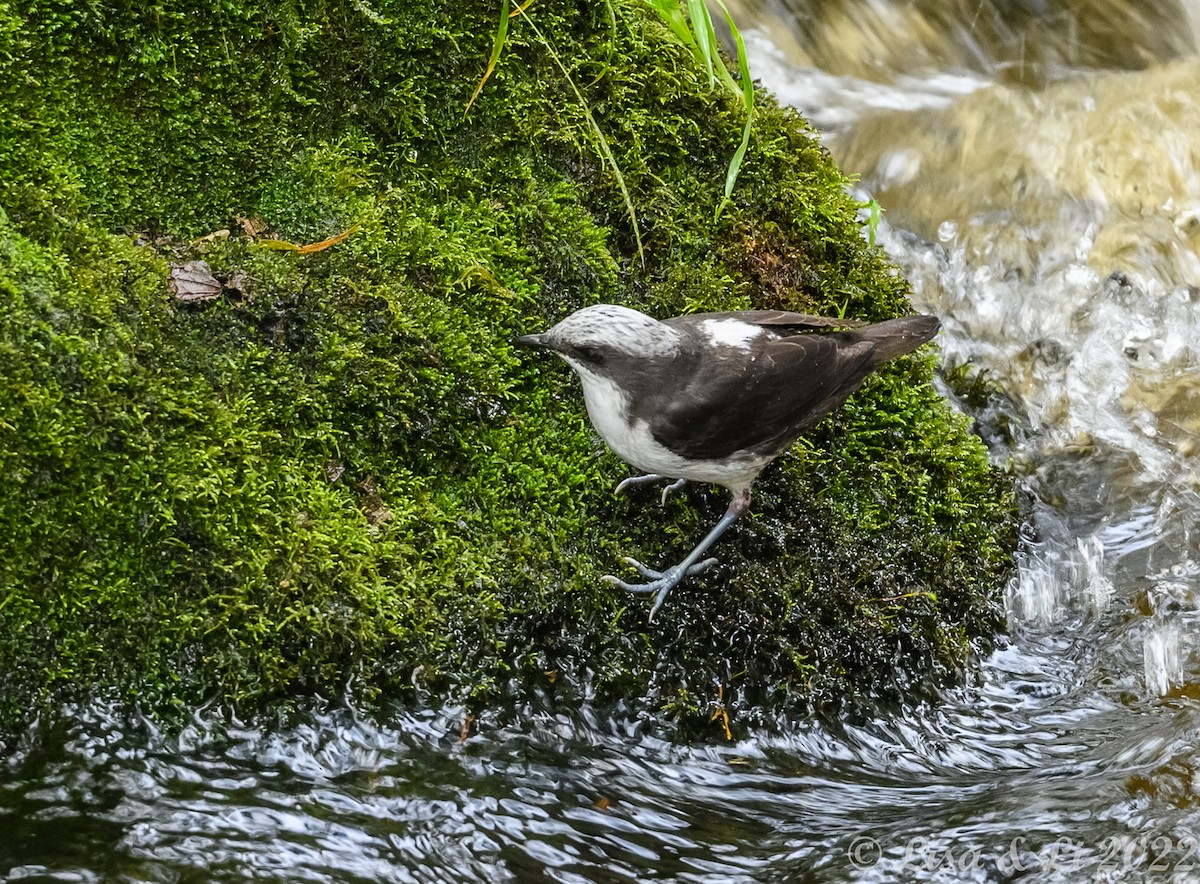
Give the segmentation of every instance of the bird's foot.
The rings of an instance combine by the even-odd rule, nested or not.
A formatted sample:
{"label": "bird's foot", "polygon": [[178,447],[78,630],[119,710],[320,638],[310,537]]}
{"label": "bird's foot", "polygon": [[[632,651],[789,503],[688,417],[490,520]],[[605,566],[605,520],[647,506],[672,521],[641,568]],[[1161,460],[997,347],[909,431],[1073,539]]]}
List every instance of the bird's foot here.
{"label": "bird's foot", "polygon": [[666,477],[656,474],[645,474],[645,475],[629,477],[621,481],[615,488],[613,492],[614,496],[618,495],[630,488],[653,483],[661,480]]}
{"label": "bird's foot", "polygon": [[[648,474],[639,476],[629,477],[621,481],[613,491],[614,496],[622,493],[627,489],[657,482],[669,478],[658,474]],[[686,484],[687,480],[680,478],[662,490],[660,501],[664,507],[670,492],[678,490]]]}
{"label": "bird's foot", "polygon": [[709,558],[684,568],[679,565],[674,565],[663,571],[653,569],[630,557],[624,557],[625,562],[634,566],[649,582],[642,584],[634,584],[628,583],[612,575],[603,575],[602,580],[626,591],[639,594],[654,594],[654,600],[649,616],[651,621],[662,605],[670,591],[684,579],[698,574],[719,562],[716,558]]}
{"label": "bird's foot", "polygon": [[665,507],[669,495],[672,491],[676,491],[682,488],[687,483],[686,479],[681,478],[664,488],[661,494],[660,503],[661,506]]}

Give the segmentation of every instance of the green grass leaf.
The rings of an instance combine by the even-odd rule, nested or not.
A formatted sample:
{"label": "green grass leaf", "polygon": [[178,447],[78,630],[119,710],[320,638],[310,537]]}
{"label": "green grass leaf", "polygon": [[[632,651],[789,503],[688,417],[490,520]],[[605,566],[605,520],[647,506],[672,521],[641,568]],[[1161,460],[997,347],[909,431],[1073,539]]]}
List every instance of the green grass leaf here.
{"label": "green grass leaf", "polygon": [[612,151],[602,131],[591,112],[590,107],[553,46],[543,35],[525,11],[525,7],[517,7],[516,12],[526,20],[537,35],[563,74],[579,102],[603,158],[614,174],[624,201],[634,232],[639,258],[644,268],[646,262],[640,230],[632,200],[623,175]]}
{"label": "green grass leaf", "polygon": [[726,177],[724,196],[715,213],[714,220],[718,218],[729,201],[747,151],[751,135],[755,112],[754,84],[750,73],[744,41],[732,18],[731,14],[722,0],[717,0],[725,16],[735,42],[741,82],[741,94],[746,113],[741,142],[730,163]]}
{"label": "green grass leaf", "polygon": [[644,0],[657,14],[668,27],[676,38],[684,45],[697,53],[698,49],[691,28],[678,0]]}
{"label": "green grass leaf", "polygon": [[699,58],[703,63],[708,74],[710,82],[710,87],[716,83],[716,75],[714,71],[714,57],[717,64],[721,65],[714,29],[704,0],[687,0],[688,14],[692,24],[692,30],[695,37]]}
{"label": "green grass leaf", "polygon": [[724,15],[736,47],[740,83],[735,79],[720,57],[718,42],[711,16],[704,0],[644,0],[682,44],[690,48],[697,61],[703,65],[709,77],[710,89],[719,80],[726,89],[740,100],[746,112],[741,141],[728,166],[723,196],[714,213],[714,220],[718,219],[729,202],[747,152],[753,127],[755,104],[754,88],[743,39],[726,4],[721,0],[714,0]]}
{"label": "green grass leaf", "polygon": [[591,86],[599,82],[612,67],[612,62],[616,49],[617,22],[615,9],[612,4],[612,0],[605,0],[605,7],[608,15],[610,31],[609,54],[599,72],[588,85]]}
{"label": "green grass leaf", "polygon": [[496,67],[506,41],[510,14],[509,10],[510,0],[501,0],[501,11],[490,57],[483,76],[474,91],[464,110],[464,118],[468,112],[477,98]]}

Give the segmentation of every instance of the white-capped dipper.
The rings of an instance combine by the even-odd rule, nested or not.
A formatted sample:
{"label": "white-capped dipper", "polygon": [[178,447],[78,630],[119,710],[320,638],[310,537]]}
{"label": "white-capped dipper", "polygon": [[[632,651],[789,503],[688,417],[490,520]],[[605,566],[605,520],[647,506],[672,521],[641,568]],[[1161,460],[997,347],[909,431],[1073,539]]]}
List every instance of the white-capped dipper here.
{"label": "white-capped dipper", "polygon": [[603,579],[629,592],[653,594],[652,619],[674,586],[718,561],[700,558],[750,505],[752,483],[763,468],[791,445],[803,430],[840,405],[884,362],[912,351],[933,338],[941,325],[935,316],[917,315],[870,324],[776,311],[753,311],[695,314],[660,321],[628,307],[603,304],[582,308],[543,333],[517,337],[513,343],[552,350],[581,378],[588,415],[597,432],[618,456],[647,475],[625,479],[613,491],[665,479],[677,479],[661,496],[689,481],[718,484],[731,491],[731,502],[719,522],[681,562],[661,572],[626,558],[649,582],[633,585],[608,574]]}

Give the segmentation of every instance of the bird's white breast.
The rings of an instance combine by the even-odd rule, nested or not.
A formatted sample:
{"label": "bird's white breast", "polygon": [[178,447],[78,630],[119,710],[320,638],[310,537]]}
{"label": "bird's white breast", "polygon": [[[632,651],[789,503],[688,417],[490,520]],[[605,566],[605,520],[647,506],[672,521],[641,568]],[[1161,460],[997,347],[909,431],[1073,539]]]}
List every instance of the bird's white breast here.
{"label": "bird's white breast", "polygon": [[655,441],[646,420],[630,421],[627,396],[615,383],[568,358],[569,362],[581,379],[587,411],[593,427],[614,452],[629,464],[645,472],[692,481],[713,483],[737,490],[746,489],[771,458],[767,457],[739,459],[727,462],[686,460]]}

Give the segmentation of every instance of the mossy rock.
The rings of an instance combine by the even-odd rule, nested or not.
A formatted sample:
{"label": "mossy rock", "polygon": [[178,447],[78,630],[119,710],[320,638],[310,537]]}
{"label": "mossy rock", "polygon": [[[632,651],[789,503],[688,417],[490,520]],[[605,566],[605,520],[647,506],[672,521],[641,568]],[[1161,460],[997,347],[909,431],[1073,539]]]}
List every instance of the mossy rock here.
{"label": "mossy rock", "polygon": [[[358,698],[440,696],[499,706],[538,686],[697,721],[712,704],[745,723],[866,692],[903,691],[958,672],[1001,624],[997,594],[1011,572],[1015,519],[1011,490],[989,465],[984,447],[930,385],[934,360],[928,352],[893,363],[760,479],[754,510],[718,546],[721,566],[675,591],[654,624],[645,603],[599,581],[626,553],[654,563],[678,559],[725,507],[724,491],[695,487],[659,508],[654,494],[610,495],[627,470],[589,430],[575,381],[558,362],[514,353],[509,342],[591,302],[623,302],[660,316],[698,309],[769,307],[879,319],[906,311],[906,284],[864,240],[845,181],[802,118],[762,96],[750,149],[731,204],[716,218],[728,162],[741,138],[741,110],[634,0],[531,8],[542,37],[516,19],[499,65],[469,113],[464,110],[488,60],[499,4],[478,2],[261,4],[231,0],[203,13],[182,2],[116,8],[27,0],[0,9],[0,660],[0,720],[9,730],[53,704],[103,693],[162,710],[213,699],[246,709],[349,690]],[[226,287],[223,297],[185,305],[168,294],[170,266],[202,258]],[[570,70],[624,173],[645,245],[643,264],[619,187],[550,48]],[[286,250],[279,241],[310,244],[350,230],[348,239],[319,251]]]}

